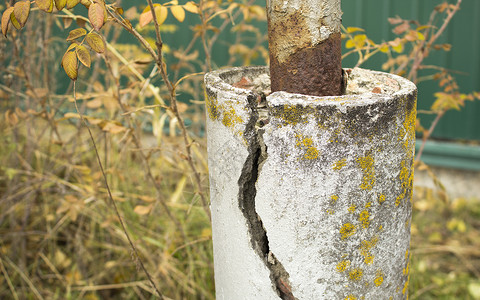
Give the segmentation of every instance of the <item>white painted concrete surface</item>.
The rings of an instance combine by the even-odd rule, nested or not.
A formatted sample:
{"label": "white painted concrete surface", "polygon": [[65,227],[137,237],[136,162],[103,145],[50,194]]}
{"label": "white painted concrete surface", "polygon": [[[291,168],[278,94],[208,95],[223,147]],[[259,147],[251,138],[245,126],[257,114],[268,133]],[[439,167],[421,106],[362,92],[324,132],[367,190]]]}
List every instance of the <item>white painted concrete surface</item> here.
{"label": "white painted concrete surface", "polygon": [[[207,129],[212,211],[215,272],[217,299],[405,299],[408,285],[413,152],[415,139],[416,89],[412,83],[402,78],[388,74],[362,70],[352,72],[347,95],[338,97],[315,97],[278,92],[267,96],[268,123],[264,126],[259,125],[256,92],[231,86],[244,77],[251,80],[269,72],[267,68],[239,68],[213,72],[206,75],[207,97]],[[361,79],[373,75],[373,86]],[[379,87],[382,94],[368,92]]]}

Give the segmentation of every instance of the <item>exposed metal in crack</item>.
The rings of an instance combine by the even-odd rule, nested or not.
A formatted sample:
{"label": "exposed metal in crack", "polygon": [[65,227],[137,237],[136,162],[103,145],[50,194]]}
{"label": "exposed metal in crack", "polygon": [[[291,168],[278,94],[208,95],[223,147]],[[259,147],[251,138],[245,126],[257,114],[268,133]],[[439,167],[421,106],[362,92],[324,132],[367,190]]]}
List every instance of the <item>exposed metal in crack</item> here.
{"label": "exposed metal in crack", "polygon": [[289,275],[281,263],[270,250],[268,238],[261,219],[257,213],[255,208],[256,186],[260,166],[267,156],[266,148],[263,143],[262,132],[259,132],[263,126],[261,122],[257,122],[259,119],[259,113],[257,107],[257,100],[258,96],[253,93],[247,97],[251,111],[251,116],[244,133],[244,136],[248,144],[248,156],[243,166],[241,175],[238,181],[239,191],[238,204],[247,222],[252,247],[257,254],[262,260],[270,272],[270,278],[272,282],[272,286],[282,300],[296,300],[291,291],[289,279]]}

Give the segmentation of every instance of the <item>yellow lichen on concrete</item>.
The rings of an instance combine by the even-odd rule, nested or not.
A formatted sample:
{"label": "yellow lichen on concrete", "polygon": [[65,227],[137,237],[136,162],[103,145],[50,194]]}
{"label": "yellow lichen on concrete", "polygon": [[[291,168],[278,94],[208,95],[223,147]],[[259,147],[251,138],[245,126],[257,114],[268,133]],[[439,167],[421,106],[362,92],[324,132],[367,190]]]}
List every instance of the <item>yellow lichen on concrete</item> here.
{"label": "yellow lichen on concrete", "polygon": [[369,264],[373,263],[374,256],[371,252],[372,248],[374,248],[378,242],[378,236],[374,236],[371,240],[365,240],[361,242],[361,245],[359,250],[361,255],[364,257],[364,263]]}
{"label": "yellow lichen on concrete", "polygon": [[409,280],[407,280],[404,285],[403,289],[402,290],[402,294],[405,295],[408,289]]}
{"label": "yellow lichen on concrete", "polygon": [[356,298],[355,296],[351,294],[347,296],[347,298],[346,296],[344,300],[357,300],[357,296]]}
{"label": "yellow lichen on concrete", "polygon": [[407,275],[409,274],[410,262],[409,251],[407,248],[405,255],[405,260],[409,261],[407,262],[407,266],[404,268],[403,269],[403,275]]}
{"label": "yellow lichen on concrete", "polygon": [[348,208],[348,212],[350,213],[354,213],[356,209],[356,205],[354,204],[353,204]]}
{"label": "yellow lichen on concrete", "polygon": [[376,274],[376,276],[374,280],[374,284],[378,287],[379,286],[383,283],[384,279],[384,275],[382,271],[380,270],[378,270]]}
{"label": "yellow lichen on concrete", "polygon": [[386,198],[384,194],[380,194],[382,195],[379,195],[378,199],[378,203],[381,204],[384,202],[385,202]]}
{"label": "yellow lichen on concrete", "polygon": [[308,160],[313,160],[318,158],[320,153],[319,153],[318,149],[314,146],[314,143],[311,137],[306,137],[302,135],[296,135],[297,142],[296,145],[298,147],[305,150],[305,154],[303,155],[303,159]]}
{"label": "yellow lichen on concrete", "polygon": [[404,136],[404,147],[407,151],[409,149],[411,142],[412,144],[415,140],[415,136],[416,118],[416,110],[417,109],[413,108],[407,114],[403,123],[403,127],[405,131],[406,139]]}
{"label": "yellow lichen on concrete", "polygon": [[363,270],[359,268],[355,268],[349,272],[349,276],[350,280],[354,281],[358,281],[362,278],[363,274]]}
{"label": "yellow lichen on concrete", "polygon": [[332,195],[331,197],[331,201],[334,203],[339,199],[338,195]]}
{"label": "yellow lichen on concrete", "polygon": [[335,163],[333,167],[333,170],[341,170],[346,164],[346,158],[344,158],[336,162]]}
{"label": "yellow lichen on concrete", "polygon": [[363,172],[363,176],[362,181],[360,188],[364,189],[365,190],[370,190],[373,188],[375,181],[374,160],[371,154],[366,156],[357,158],[357,162],[360,166]]}
{"label": "yellow lichen on concrete", "polygon": [[230,109],[224,111],[223,113],[222,124],[226,125],[225,126],[230,128],[234,128],[234,126],[243,122],[243,121],[236,113],[234,108],[232,107],[228,108]]}
{"label": "yellow lichen on concrete", "polygon": [[358,219],[364,229],[368,228],[370,224],[370,214],[368,210],[366,209],[365,209],[361,211],[359,216]]}
{"label": "yellow lichen on concrete", "polygon": [[209,118],[213,121],[220,120],[224,126],[231,129],[235,134],[240,136],[243,134],[241,130],[234,131],[236,125],[244,123],[243,119],[236,113],[235,109],[231,103],[227,104],[218,104],[217,98],[206,95],[206,105]]}
{"label": "yellow lichen on concrete", "polygon": [[317,159],[319,155],[319,151],[316,148],[312,147],[310,148],[308,148],[307,151],[304,156],[305,159],[310,160]]}
{"label": "yellow lichen on concrete", "polygon": [[[283,111],[280,116],[284,123],[290,125],[295,125],[302,121],[302,116],[295,105],[288,105],[284,106]],[[303,123],[307,122],[306,121],[305,119],[302,123]]]}
{"label": "yellow lichen on concrete", "polygon": [[343,260],[337,264],[336,268],[338,272],[343,272],[350,266],[351,262],[348,260]]}
{"label": "yellow lichen on concrete", "polygon": [[346,223],[341,227],[340,232],[342,240],[347,238],[353,235],[356,231],[356,226],[350,223]]}
{"label": "yellow lichen on concrete", "polygon": [[[413,160],[410,159],[401,161],[401,167],[399,177],[401,184],[401,191],[400,195],[396,197],[395,205],[398,206],[402,203],[400,202],[407,197],[408,199],[412,199],[412,195],[413,189],[412,190],[414,172],[413,171],[412,164]],[[408,196],[407,194],[408,191]]]}
{"label": "yellow lichen on concrete", "polygon": [[[402,126],[399,130],[398,140],[403,142],[403,147],[406,154],[406,158],[401,162],[401,166],[399,178],[401,182],[401,193],[397,197],[395,203],[396,207],[400,205],[403,199],[408,199],[412,202],[412,197],[413,189],[412,189],[414,173],[413,168],[413,163],[414,155],[413,151],[415,140],[416,111],[415,106],[409,111],[407,113],[403,122],[402,121]],[[407,101],[405,98],[403,101]]]}
{"label": "yellow lichen on concrete", "polygon": [[212,120],[217,120],[219,116],[220,115],[218,111],[217,102],[215,97],[211,97],[207,95],[206,94],[205,100],[206,98],[206,106],[209,118]]}

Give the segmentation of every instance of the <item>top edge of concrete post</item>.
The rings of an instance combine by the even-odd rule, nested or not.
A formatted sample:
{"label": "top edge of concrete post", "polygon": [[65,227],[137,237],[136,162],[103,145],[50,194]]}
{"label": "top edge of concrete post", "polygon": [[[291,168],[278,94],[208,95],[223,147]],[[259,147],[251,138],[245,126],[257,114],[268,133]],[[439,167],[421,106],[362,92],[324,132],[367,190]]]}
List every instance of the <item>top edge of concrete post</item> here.
{"label": "top edge of concrete post", "polygon": [[283,92],[269,93],[270,85],[268,67],[244,67],[211,72],[205,76],[206,90],[208,153],[214,251],[215,279],[217,299],[406,299],[408,286],[410,230],[416,107],[416,86],[400,76],[360,69],[345,70],[349,77],[346,95],[325,97],[308,96]]}

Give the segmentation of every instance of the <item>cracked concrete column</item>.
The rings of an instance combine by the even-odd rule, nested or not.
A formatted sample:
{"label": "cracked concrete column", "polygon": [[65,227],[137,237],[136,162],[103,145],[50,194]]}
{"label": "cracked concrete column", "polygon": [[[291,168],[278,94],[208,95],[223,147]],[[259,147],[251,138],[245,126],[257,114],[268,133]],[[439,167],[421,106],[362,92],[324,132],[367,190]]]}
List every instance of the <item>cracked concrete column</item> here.
{"label": "cracked concrete column", "polygon": [[350,74],[346,96],[319,97],[281,92],[269,93],[270,81],[267,67],[247,67],[210,72],[205,77],[207,92],[207,127],[216,293],[217,299],[300,299],[406,299],[408,286],[410,230],[416,107],[416,87],[410,82],[400,77],[384,73],[358,69],[346,70]]}

